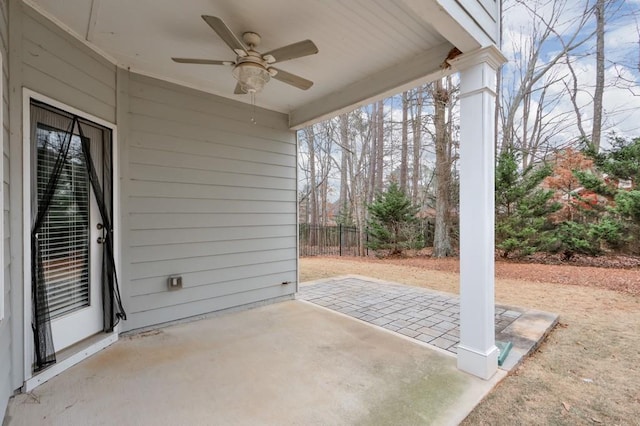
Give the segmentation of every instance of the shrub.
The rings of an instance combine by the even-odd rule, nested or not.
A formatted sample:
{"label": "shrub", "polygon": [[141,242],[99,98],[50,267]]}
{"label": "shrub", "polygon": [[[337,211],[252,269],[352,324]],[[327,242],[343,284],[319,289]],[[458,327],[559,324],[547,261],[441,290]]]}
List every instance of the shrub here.
{"label": "shrub", "polygon": [[392,182],[386,192],[378,194],[377,200],[368,206],[370,217],[369,224],[369,248],[376,250],[385,249],[390,250],[391,254],[401,254],[403,250],[411,248],[421,248],[423,241],[417,226],[416,215],[418,211],[418,207],[412,205],[408,197],[399,188],[396,183]]}

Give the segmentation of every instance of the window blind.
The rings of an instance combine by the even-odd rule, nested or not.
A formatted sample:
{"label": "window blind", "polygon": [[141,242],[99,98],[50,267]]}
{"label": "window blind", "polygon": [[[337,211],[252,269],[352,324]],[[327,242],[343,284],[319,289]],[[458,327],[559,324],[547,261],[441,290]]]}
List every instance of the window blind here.
{"label": "window blind", "polygon": [[[82,152],[80,138],[73,135],[67,157],[48,211],[38,235],[40,242],[44,279],[51,320],[85,307],[90,304],[89,269],[90,254],[88,242],[89,236],[89,184],[85,161]],[[40,125],[37,130],[38,158],[38,170],[37,189],[40,196],[45,192],[49,177],[56,161],[58,153],[66,135],[62,132]]]}

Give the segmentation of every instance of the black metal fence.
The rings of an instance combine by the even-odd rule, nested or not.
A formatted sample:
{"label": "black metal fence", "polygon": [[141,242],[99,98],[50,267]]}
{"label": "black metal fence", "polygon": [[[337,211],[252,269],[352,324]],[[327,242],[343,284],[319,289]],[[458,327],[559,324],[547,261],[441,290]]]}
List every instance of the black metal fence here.
{"label": "black metal fence", "polygon": [[358,256],[362,253],[366,253],[366,247],[360,248],[360,242],[359,233],[356,227],[340,225],[330,226],[306,224],[299,224],[299,256],[306,256],[332,255],[343,256]]}

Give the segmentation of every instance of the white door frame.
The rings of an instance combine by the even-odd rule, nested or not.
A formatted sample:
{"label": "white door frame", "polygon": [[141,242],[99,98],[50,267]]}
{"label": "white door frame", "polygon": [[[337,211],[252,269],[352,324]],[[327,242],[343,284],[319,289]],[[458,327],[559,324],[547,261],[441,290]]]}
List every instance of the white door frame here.
{"label": "white door frame", "polygon": [[23,197],[23,258],[24,324],[24,360],[25,384],[24,391],[28,392],[37,386],[116,341],[118,338],[120,326],[116,326],[112,333],[105,333],[103,338],[95,341],[88,347],[79,348],[77,352],[62,360],[58,360],[56,364],[34,375],[32,370],[33,362],[33,334],[31,326],[32,316],[31,283],[31,246],[29,242],[31,237],[31,142],[31,120],[30,107],[31,99],[39,101],[94,122],[112,130],[112,157],[113,199],[114,259],[117,273],[120,269],[120,199],[117,125],[104,120],[27,88],[23,88]]}

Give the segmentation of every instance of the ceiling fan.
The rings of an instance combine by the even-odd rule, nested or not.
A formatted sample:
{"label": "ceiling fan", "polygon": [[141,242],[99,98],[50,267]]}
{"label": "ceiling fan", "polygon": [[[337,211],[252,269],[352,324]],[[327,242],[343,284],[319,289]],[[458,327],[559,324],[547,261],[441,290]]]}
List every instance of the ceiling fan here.
{"label": "ceiling fan", "polygon": [[274,67],[273,64],[318,53],[318,47],[310,40],[305,40],[276,49],[263,54],[255,50],[260,43],[261,39],[260,35],[254,32],[244,32],[241,41],[220,18],[214,16],[202,15],[204,20],[233,51],[236,55],[235,61],[225,60],[182,58],[173,57],[172,60],[179,63],[233,66],[232,74],[238,82],[234,90],[234,94],[254,94],[260,92],[271,77],[303,90],[307,90],[313,85],[312,81],[303,78]]}

